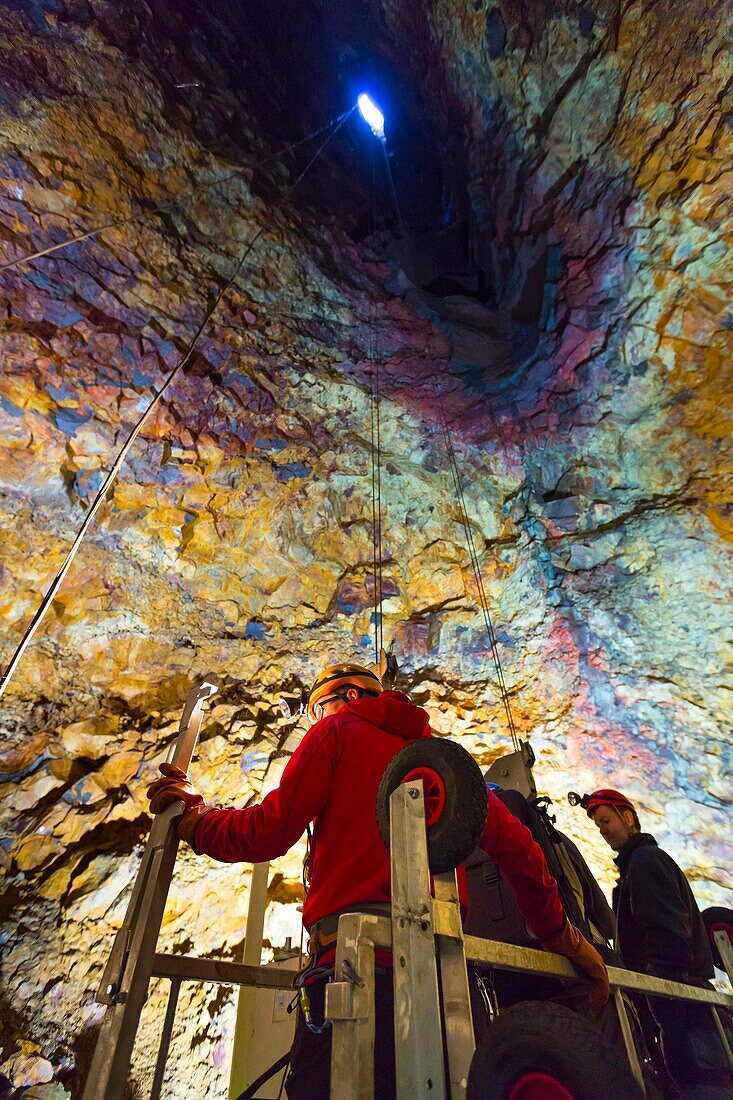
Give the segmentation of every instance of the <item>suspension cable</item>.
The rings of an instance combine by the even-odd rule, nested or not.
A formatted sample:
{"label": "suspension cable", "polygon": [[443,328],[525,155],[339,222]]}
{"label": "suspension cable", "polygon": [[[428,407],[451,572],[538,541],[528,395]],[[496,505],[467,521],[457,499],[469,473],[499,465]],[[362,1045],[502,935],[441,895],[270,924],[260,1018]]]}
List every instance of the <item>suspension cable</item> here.
{"label": "suspension cable", "polygon": [[[459,469],[442,402],[440,395],[436,391],[436,399],[461,520],[465,533],[468,552],[476,583],[479,601],[489,642],[497,681],[502,702],[515,751],[520,749],[519,739],[512,713],[509,696],[499,656],[497,640],[490,614],[488,600],[482,578],[479,558],[474,541]],[[385,162],[399,227],[403,238],[405,249],[405,267],[408,277],[412,278],[411,272],[409,240],[397,195],[390,163],[386,148],[386,143],[383,143]]]}
{"label": "suspension cable", "polygon": [[391,166],[386,146],[386,141],[381,143],[392,197],[396,213],[403,244],[403,256],[402,258],[408,279],[413,280],[414,276],[412,268],[410,244],[398,199]]}
{"label": "suspension cable", "polygon": [[381,594],[379,590],[378,573],[378,512],[376,486],[377,482],[376,470],[378,462],[376,447],[376,407],[372,368],[370,376],[371,464],[372,539],[373,572],[374,632],[375,664],[379,664],[380,649],[379,638],[379,625],[381,610]]}
{"label": "suspension cable", "polygon": [[[372,574],[374,586],[374,661],[379,665],[384,643],[384,626],[382,607],[384,596],[383,573],[384,553],[382,547],[382,442],[380,372],[380,338],[378,317],[374,306],[374,320],[369,325],[368,351],[371,367],[369,373],[369,401],[371,425],[372,489]],[[372,234],[376,229],[376,178],[374,160],[374,144],[370,153],[371,187],[370,221]]]}
{"label": "suspension cable", "polygon": [[382,605],[384,593],[383,588],[382,498],[381,493],[381,424],[380,407],[381,403],[380,382],[377,341],[375,340],[370,376],[371,436],[372,498],[373,569],[374,587],[375,644],[376,662],[379,663],[381,651],[383,647],[383,620]]}
{"label": "suspension cable", "polygon": [[[370,389],[371,466],[372,526],[373,558],[374,628],[375,664],[379,666],[383,640],[382,604],[383,598],[382,571],[382,519],[381,496],[381,451],[379,349],[378,330],[375,324],[368,327],[368,355],[371,366],[369,373]],[[370,217],[372,233],[376,228],[376,194],[374,148],[372,143],[370,155],[371,190]]]}
{"label": "suspension cable", "polygon": [[290,199],[295,190],[331,140],[356,108],[340,116],[340,123],[330,132],[294,182],[270,210],[263,224],[246,245],[231,277],[220,289],[183,353],[128,435],[111,468],[87,512],[65,560],[39,605],[0,681],[0,698],[3,695],[26,649],[44,618],[49,607],[53,601],[96,514],[114,483],[125,458],[142,428],[160,403],[163,396],[182,368],[189,362],[202,335],[215,314],[222,299],[234,284],[247,258],[257,242],[270,226],[284,203]]}
{"label": "suspension cable", "polygon": [[[319,136],[334,126],[338,128],[349,118],[356,108],[350,109],[304,137],[252,165],[242,165],[221,178],[197,185],[195,191],[165,202],[161,204],[117,220],[100,225],[88,231],[37,251],[0,264],[0,273],[46,256],[88,239],[94,238],[108,230],[117,228],[169,210],[181,205],[183,201],[191,196],[223,184],[247,171],[261,167],[280,156]],[[298,180],[292,187],[297,186]]]}
{"label": "suspension cable", "polygon": [[441,398],[438,395],[438,409],[461,521],[464,528],[468,552],[476,583],[480,605],[489,642],[497,681],[514,749],[519,750],[520,744],[511,709],[509,696],[499,655],[497,639],[490,613],[488,600],[483,582],[479,559],[468,514],[465,495],[453,444]]}
{"label": "suspension cable", "polygon": [[380,381],[379,346],[378,331],[375,330],[375,401],[376,415],[377,499],[378,572],[379,580],[379,599],[380,603],[378,620],[379,634],[379,646],[380,654],[383,647],[383,603],[384,597],[383,574],[382,513],[381,476],[382,463],[381,458],[381,404]]}

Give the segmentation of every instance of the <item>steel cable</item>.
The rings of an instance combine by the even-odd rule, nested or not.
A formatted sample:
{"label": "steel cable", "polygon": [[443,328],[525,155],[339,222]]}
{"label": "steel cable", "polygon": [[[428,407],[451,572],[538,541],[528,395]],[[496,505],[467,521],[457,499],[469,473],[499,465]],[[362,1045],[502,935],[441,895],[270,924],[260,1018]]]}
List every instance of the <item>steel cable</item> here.
{"label": "steel cable", "polygon": [[[515,751],[520,749],[519,740],[511,709],[509,697],[498,651],[497,640],[490,614],[488,600],[483,583],[478,555],[473,537],[458,465],[440,394],[435,393],[449,462],[461,518],[465,533],[468,552],[476,583],[480,606],[483,616],[490,647],[499,690],[513,744]],[[412,278],[409,261],[410,257],[409,242],[397,195],[390,163],[384,143],[383,148],[388,176],[400,230],[405,246],[405,266],[408,277]]]}
{"label": "steel cable", "polygon": [[444,439],[458,505],[461,522],[464,528],[468,552],[476,583],[480,605],[488,638],[501,699],[503,704],[514,750],[520,750],[519,740],[511,709],[509,696],[498,651],[498,644],[489,609],[489,605],[481,573],[480,563],[472,531],[459,469],[442,402],[438,396],[439,412]]}
{"label": "steel cable", "polygon": [[[193,194],[198,195],[201,191],[205,191],[225,183],[245,172],[261,167],[280,156],[315,138],[333,126],[339,127],[354,113],[355,107],[342,114],[298,141],[272,154],[263,160],[252,165],[243,165],[220,179],[197,185],[195,191],[138,213],[96,227],[83,233],[30,254],[0,264],[0,273],[56,252],[88,239],[94,238],[107,230],[122,227],[158,213],[162,213],[178,206]],[[299,180],[292,185],[291,192],[296,187]]]}
{"label": "steel cable", "polygon": [[[371,366],[369,373],[370,387],[371,469],[373,567],[375,665],[379,666],[383,640],[382,605],[383,596],[382,585],[382,521],[381,498],[381,443],[378,344],[378,331],[370,324],[368,332],[368,353]],[[371,191],[370,215],[371,231],[376,231],[376,189],[374,155],[374,147],[372,143],[370,157]]]}
{"label": "steel cable", "polygon": [[[379,665],[378,617],[379,611],[377,573],[377,515],[376,492],[376,442],[374,385],[373,370],[374,370],[373,353],[374,344],[371,324],[368,331],[367,352],[370,366],[368,374],[369,380],[370,436],[371,476],[372,536],[372,571],[374,611],[374,636],[375,666]],[[374,166],[373,145],[370,145],[370,178],[371,182],[369,223],[371,232],[374,232]]]}
{"label": "steel cable", "polygon": [[246,259],[260,238],[270,226],[275,216],[292,194],[334,136],[356,108],[340,116],[340,120],[281,199],[271,208],[264,223],[247,244],[230,279],[221,287],[182,355],[166,377],[162,385],[135,424],[117,455],[110,470],[87,512],[65,560],[43,598],[12,657],[0,681],[0,698],[3,695],[27,647],[30,643],[57,593],[96,514],[115,481],[124,460],[143,426],[160,403],[163,396],[181,370],[190,360],[199,340],[215,313],[222,299],[235,282]]}

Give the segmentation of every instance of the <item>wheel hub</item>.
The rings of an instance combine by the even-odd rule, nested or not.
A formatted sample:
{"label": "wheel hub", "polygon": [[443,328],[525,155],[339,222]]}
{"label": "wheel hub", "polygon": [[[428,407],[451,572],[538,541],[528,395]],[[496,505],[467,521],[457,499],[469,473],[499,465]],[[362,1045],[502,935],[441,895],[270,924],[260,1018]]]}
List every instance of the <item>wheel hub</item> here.
{"label": "wheel hub", "polygon": [[403,784],[422,780],[423,784],[426,824],[428,828],[435,824],[441,817],[445,807],[446,799],[445,785],[441,776],[436,770],[426,766],[420,766],[408,772],[402,780]]}
{"label": "wheel hub", "polygon": [[556,1078],[543,1072],[532,1072],[524,1075],[514,1083],[508,1096],[508,1100],[574,1100],[573,1094]]}

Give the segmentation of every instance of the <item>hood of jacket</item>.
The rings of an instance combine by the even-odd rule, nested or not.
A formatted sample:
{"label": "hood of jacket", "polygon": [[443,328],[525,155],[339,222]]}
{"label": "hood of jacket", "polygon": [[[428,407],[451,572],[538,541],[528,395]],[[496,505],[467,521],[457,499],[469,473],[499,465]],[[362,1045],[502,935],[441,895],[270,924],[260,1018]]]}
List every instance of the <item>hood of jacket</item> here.
{"label": "hood of jacket", "polygon": [[366,721],[384,731],[403,738],[408,741],[432,736],[427,711],[411,702],[401,691],[387,690],[375,697],[358,699],[348,704],[337,716],[342,721],[352,716],[362,721]]}

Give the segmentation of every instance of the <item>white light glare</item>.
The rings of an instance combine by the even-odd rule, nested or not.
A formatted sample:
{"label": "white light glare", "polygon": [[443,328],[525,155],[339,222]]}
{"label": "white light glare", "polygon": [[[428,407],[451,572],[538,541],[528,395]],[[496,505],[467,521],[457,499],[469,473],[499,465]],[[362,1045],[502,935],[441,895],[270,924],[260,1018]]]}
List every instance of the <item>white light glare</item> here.
{"label": "white light glare", "polygon": [[384,142],[386,139],[384,128],[384,116],[366,93],[362,93],[358,97],[357,103],[360,111],[375,137]]}

